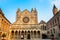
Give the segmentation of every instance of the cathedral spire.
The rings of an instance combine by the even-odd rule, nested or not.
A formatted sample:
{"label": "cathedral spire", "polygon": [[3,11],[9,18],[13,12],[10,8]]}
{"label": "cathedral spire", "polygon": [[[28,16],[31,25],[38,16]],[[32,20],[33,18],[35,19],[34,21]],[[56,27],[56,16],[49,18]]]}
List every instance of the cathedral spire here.
{"label": "cathedral spire", "polygon": [[19,13],[20,11],[20,9],[18,8],[16,13]]}
{"label": "cathedral spire", "polygon": [[36,14],[37,12],[36,7],[35,9]]}
{"label": "cathedral spire", "polygon": [[36,8],[32,8],[31,11],[33,13],[37,13],[37,12]]}
{"label": "cathedral spire", "polygon": [[21,12],[19,8],[18,7],[16,14],[16,19],[18,20],[20,16]]}
{"label": "cathedral spire", "polygon": [[54,15],[57,14],[58,10],[54,4],[53,9],[53,13]]}
{"label": "cathedral spire", "polygon": [[53,9],[57,7],[55,6],[54,4]]}
{"label": "cathedral spire", "polygon": [[33,7],[31,10],[32,13],[33,9]]}

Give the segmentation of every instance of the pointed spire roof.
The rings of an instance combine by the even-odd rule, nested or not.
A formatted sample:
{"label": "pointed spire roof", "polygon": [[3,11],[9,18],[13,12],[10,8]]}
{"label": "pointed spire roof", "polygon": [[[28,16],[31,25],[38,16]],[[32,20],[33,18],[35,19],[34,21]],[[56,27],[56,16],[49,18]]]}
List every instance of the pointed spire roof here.
{"label": "pointed spire roof", "polygon": [[34,8],[35,12],[37,12],[36,8]]}
{"label": "pointed spire roof", "polygon": [[19,7],[18,10],[19,11],[20,11]]}
{"label": "pointed spire roof", "polygon": [[33,7],[31,10],[32,13],[33,9]]}
{"label": "pointed spire roof", "polygon": [[53,9],[53,14],[56,15],[58,11],[58,9],[54,4]]}
{"label": "pointed spire roof", "polygon": [[54,3],[53,9],[57,7],[55,5]]}
{"label": "pointed spire roof", "polygon": [[17,12],[17,13],[21,11],[20,10],[18,7]]}
{"label": "pointed spire roof", "polygon": [[36,8],[32,8],[31,11],[32,12],[37,12]]}

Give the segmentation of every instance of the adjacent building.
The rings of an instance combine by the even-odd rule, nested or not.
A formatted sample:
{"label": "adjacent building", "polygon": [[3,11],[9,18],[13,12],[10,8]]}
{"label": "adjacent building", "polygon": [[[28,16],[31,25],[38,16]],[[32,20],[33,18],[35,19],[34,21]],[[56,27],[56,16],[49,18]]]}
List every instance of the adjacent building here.
{"label": "adjacent building", "polygon": [[39,24],[40,29],[41,31],[41,35],[42,39],[47,39],[48,38],[47,35],[47,25],[46,27],[47,23],[45,21],[41,20]]}
{"label": "adjacent building", "polygon": [[8,40],[9,38],[9,32],[10,34],[9,30],[10,32],[10,25],[11,23],[9,21],[4,15],[1,9],[0,10],[0,40]]}
{"label": "adjacent building", "polygon": [[57,9],[55,5],[53,7],[53,16],[47,23],[47,33],[49,38],[52,38],[50,37],[54,36],[54,38],[59,38],[60,36],[60,10]]}

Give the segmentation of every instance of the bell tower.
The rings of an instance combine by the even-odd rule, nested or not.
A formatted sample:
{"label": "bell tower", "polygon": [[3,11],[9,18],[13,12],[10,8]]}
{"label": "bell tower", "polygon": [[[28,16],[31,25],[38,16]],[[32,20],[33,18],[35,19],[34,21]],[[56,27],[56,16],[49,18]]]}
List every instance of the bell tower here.
{"label": "bell tower", "polygon": [[53,14],[56,15],[58,11],[58,10],[54,4],[53,9]]}
{"label": "bell tower", "polygon": [[32,10],[31,11],[34,18],[35,23],[39,23],[37,21],[37,12],[36,8],[32,8]]}
{"label": "bell tower", "polygon": [[20,18],[21,12],[19,8],[18,9],[16,13],[16,20],[18,20]]}

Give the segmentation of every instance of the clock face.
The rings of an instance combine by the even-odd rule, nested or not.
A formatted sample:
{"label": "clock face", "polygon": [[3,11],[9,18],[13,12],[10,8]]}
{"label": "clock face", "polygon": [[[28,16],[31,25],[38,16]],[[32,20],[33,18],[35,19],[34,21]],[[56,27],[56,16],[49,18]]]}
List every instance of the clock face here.
{"label": "clock face", "polygon": [[28,17],[24,17],[23,20],[24,23],[28,23],[29,22],[29,18]]}

